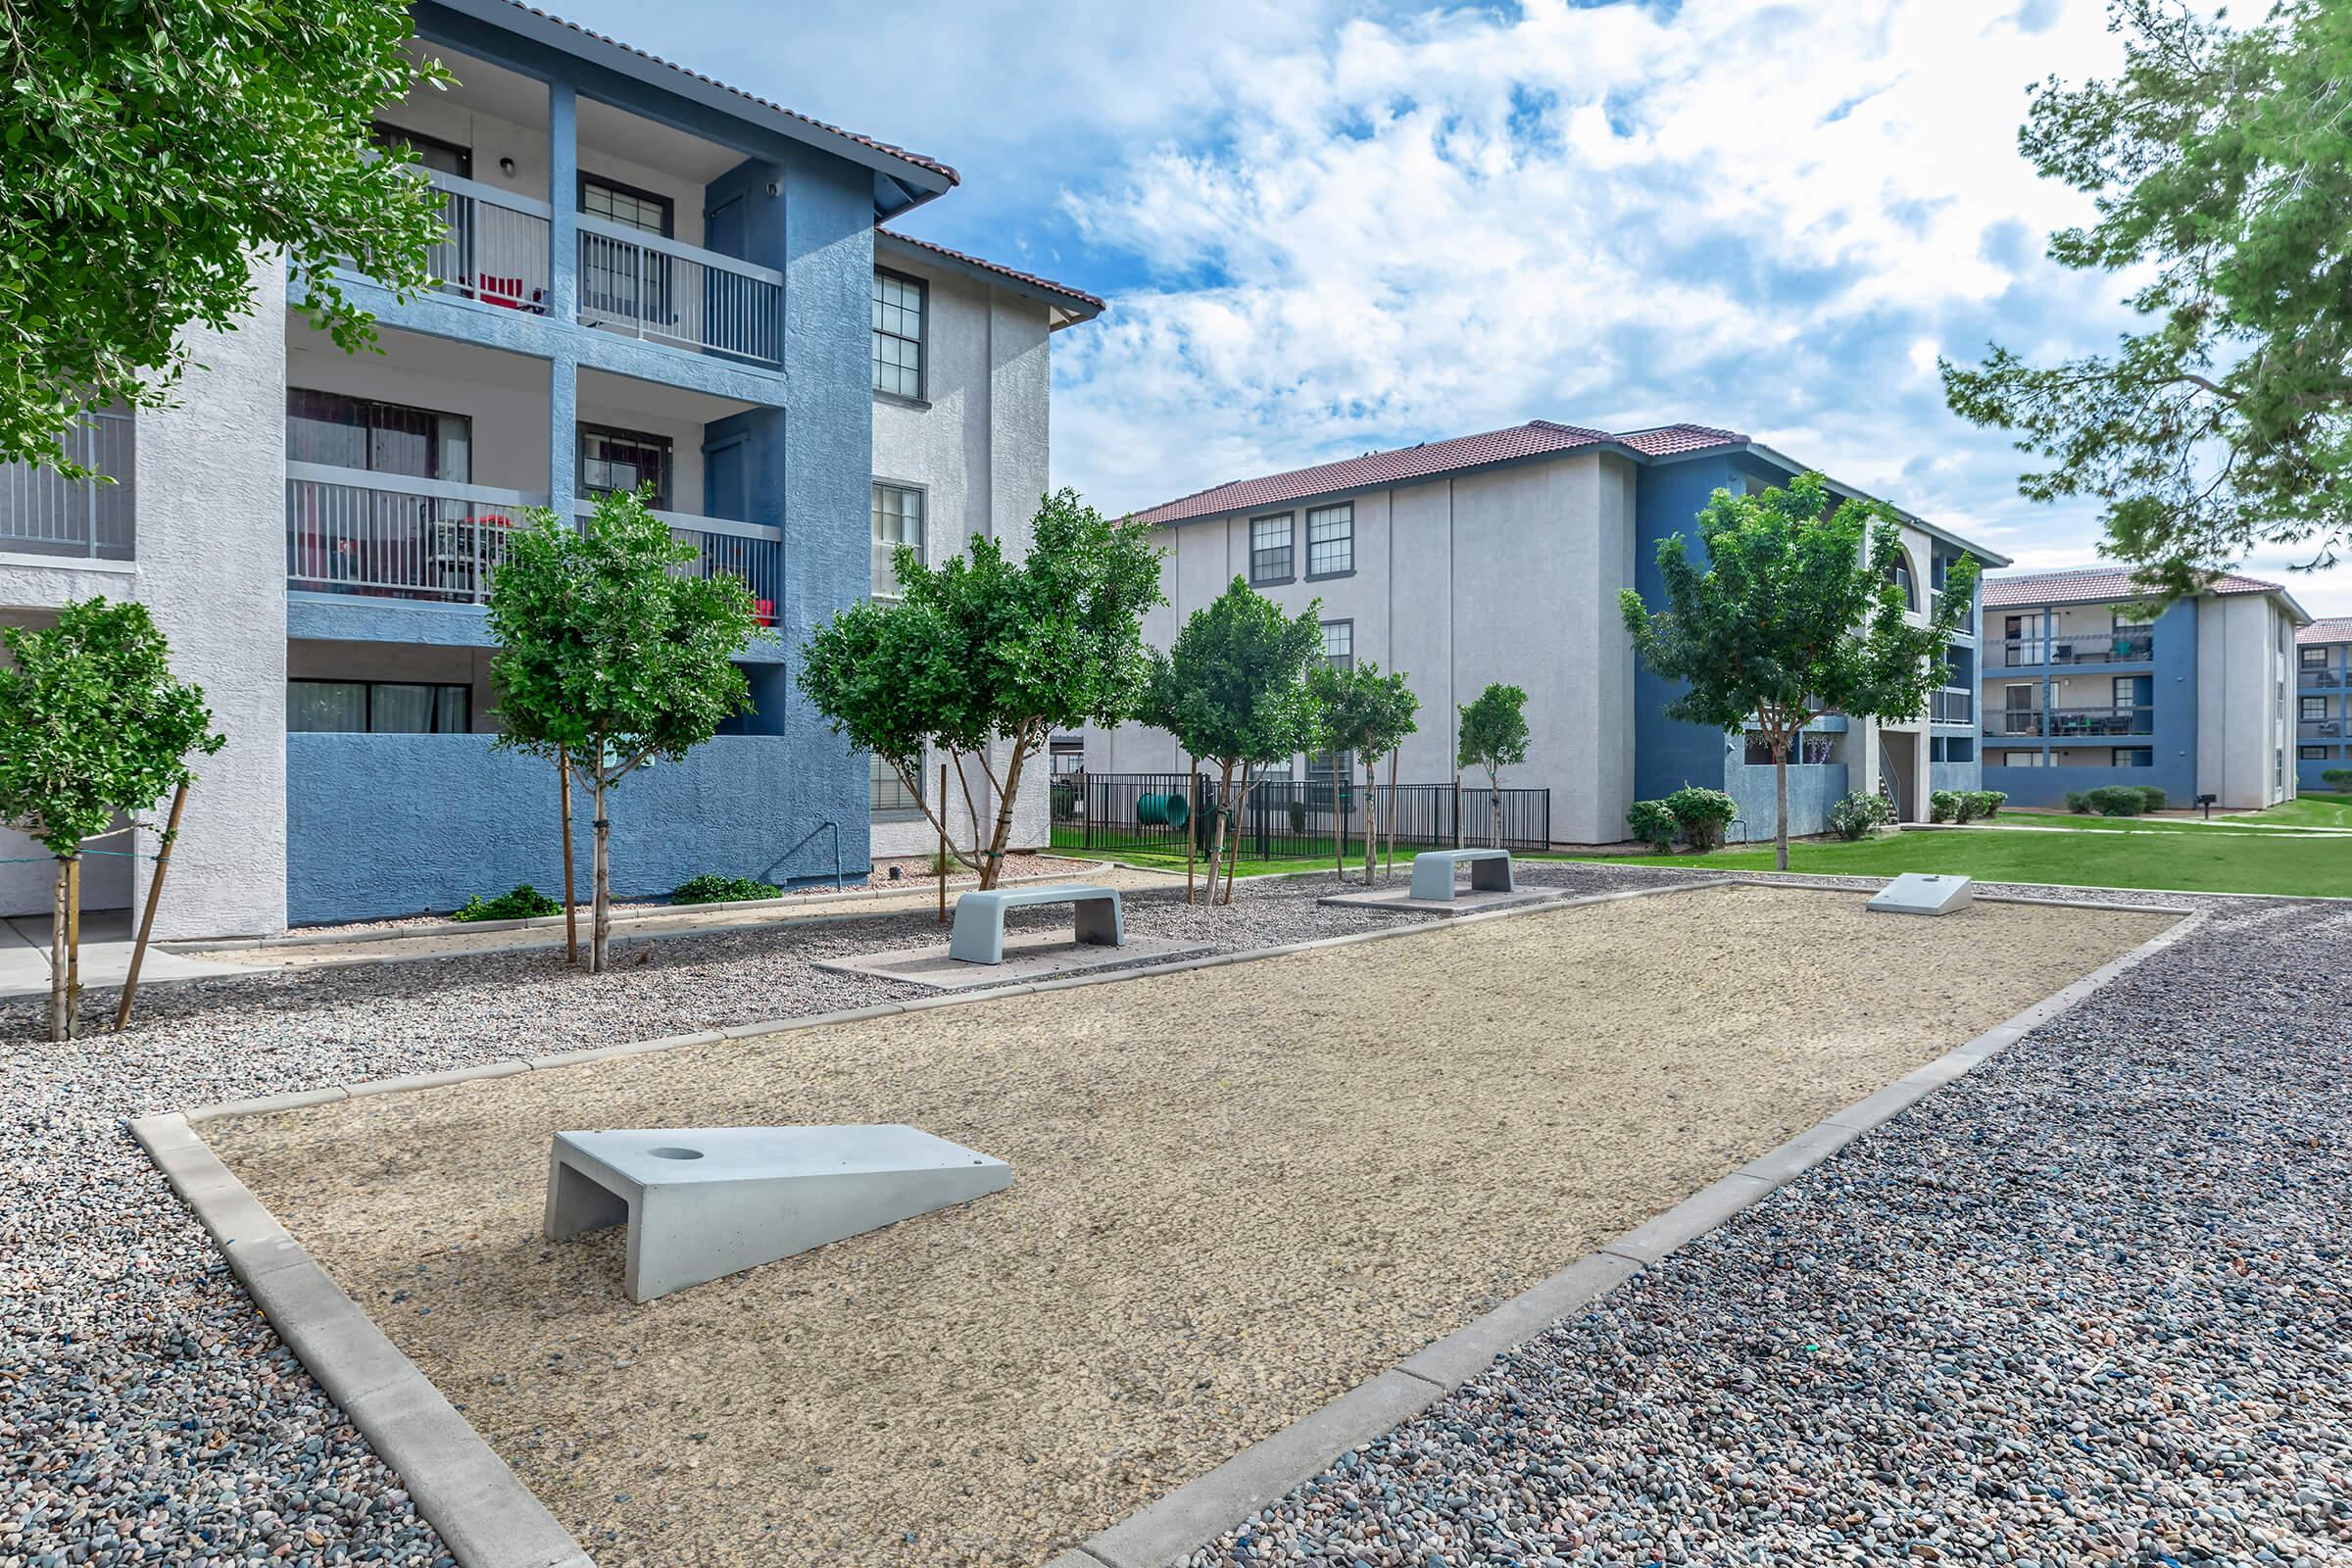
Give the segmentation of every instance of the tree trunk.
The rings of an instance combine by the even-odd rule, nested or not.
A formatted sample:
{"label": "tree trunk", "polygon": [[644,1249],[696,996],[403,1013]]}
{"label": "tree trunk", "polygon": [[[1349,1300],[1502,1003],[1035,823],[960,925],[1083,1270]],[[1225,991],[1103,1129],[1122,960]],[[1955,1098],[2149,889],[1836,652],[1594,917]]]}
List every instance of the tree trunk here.
{"label": "tree trunk", "polygon": [[572,816],[570,787],[570,767],[567,748],[559,746],[558,760],[564,886],[563,893],[565,919],[567,963],[576,965],[578,958],[572,837]]}
{"label": "tree trunk", "polygon": [[591,955],[591,972],[601,974],[607,970],[611,917],[609,846],[610,826],[606,809],[606,783],[601,759],[595,774],[594,793],[592,895]]}
{"label": "tree trunk", "polygon": [[1788,832],[1788,740],[1783,737],[1774,742],[1774,756],[1776,775],[1776,871],[1787,872],[1789,866]]}
{"label": "tree trunk", "polygon": [[1005,776],[998,790],[999,795],[997,821],[980,871],[980,887],[985,890],[997,887],[1012,826],[1019,780],[1030,746],[1030,736],[1025,732],[1014,737]]}
{"label": "tree trunk", "polygon": [[[1379,806],[1377,790],[1377,759],[1366,760],[1367,806],[1364,842],[1364,886],[1368,889],[1373,885],[1377,864],[1379,837]],[[1392,800],[1390,809],[1393,821],[1395,806]]]}
{"label": "tree trunk", "polygon": [[1230,794],[1234,762],[1232,759],[1221,760],[1220,785],[1212,808],[1216,812],[1208,862],[1208,879],[1209,897],[1211,904],[1230,903],[1230,883],[1223,899],[1218,898],[1217,875],[1227,844],[1227,815],[1223,806]]}
{"label": "tree trunk", "polygon": [[51,956],[51,983],[48,1037],[52,1042],[64,1042],[68,1037],[66,937],[68,861],[66,857],[59,856],[53,890]]}
{"label": "tree trunk", "polygon": [[67,956],[67,1038],[72,1038],[78,1033],[80,993],[79,958],[81,914],[80,855],[76,853],[68,858]]}
{"label": "tree trunk", "polygon": [[1503,844],[1503,809],[1500,798],[1498,769],[1490,768],[1491,835],[1490,847],[1499,849]]}

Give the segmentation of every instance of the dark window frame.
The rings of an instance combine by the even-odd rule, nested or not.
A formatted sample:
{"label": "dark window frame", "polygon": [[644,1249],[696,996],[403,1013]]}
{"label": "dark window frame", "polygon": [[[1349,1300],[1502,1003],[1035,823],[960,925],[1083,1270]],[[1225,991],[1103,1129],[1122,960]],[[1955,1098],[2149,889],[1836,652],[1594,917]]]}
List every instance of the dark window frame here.
{"label": "dark window frame", "polygon": [[2326,710],[2326,696],[2299,696],[2298,701],[2297,722],[2313,722],[2325,720],[2328,716]]}
{"label": "dark window frame", "polygon": [[[1320,621],[1320,627],[1324,644],[1324,656],[1328,667],[1352,671],[1355,666],[1355,653],[1353,643],[1353,617],[1342,617]],[[1335,628],[1345,628],[1348,648],[1344,655],[1335,655],[1330,651],[1331,631]]]}
{"label": "dark window frame", "polygon": [[[876,541],[873,529],[880,492],[886,490],[916,498],[919,506],[915,520],[919,533],[914,541],[906,541],[922,561],[928,564],[928,548],[932,525],[928,485],[876,476],[869,483],[869,578],[868,599],[882,598],[895,601],[904,599],[904,585],[898,585],[887,594],[873,584],[872,575],[877,565],[872,553]],[[898,514],[903,524],[907,515],[903,502]]]}
{"label": "dark window frame", "polygon": [[[325,389],[287,385],[285,414],[290,458],[295,411],[292,401],[299,397],[335,399],[365,412],[369,419],[361,425],[363,466],[353,471],[395,472],[375,466],[377,422],[372,417],[377,411],[391,410],[407,415],[459,421],[464,426],[466,473],[463,476],[446,475],[402,475],[406,477],[441,478],[457,483],[472,482],[472,416]],[[437,466],[439,438],[435,435]]]}
{"label": "dark window frame", "polygon": [[2297,760],[2329,760],[2329,748],[2325,745],[2304,744],[2297,747]]}
{"label": "dark window frame", "polygon": [[[590,460],[584,448],[591,437],[624,442],[659,449],[660,461],[653,510],[665,511],[674,509],[675,442],[673,438],[654,432],[586,421],[577,421],[575,437],[575,462],[582,469]],[[591,489],[585,477],[577,477],[582,496],[592,496],[608,493]]]}
{"label": "dark window frame", "polygon": [[637,232],[651,232],[606,215],[589,212],[585,204],[589,186],[596,185],[635,200],[659,205],[662,218],[659,237],[675,240],[675,203],[674,198],[602,174],[580,170],[575,176],[575,212]]}
{"label": "dark window frame", "polygon": [[[1355,535],[1351,501],[1309,509],[1305,512],[1305,580],[1310,582],[1348,577],[1355,573]],[[1315,536],[1316,519],[1319,514],[1328,516],[1333,514],[1344,514],[1347,525],[1344,537],[1347,553],[1347,565],[1319,571],[1315,565],[1318,542],[1327,545],[1333,542],[1329,537],[1319,542]]]}
{"label": "dark window frame", "polygon": [[394,138],[418,151],[429,148],[454,156],[463,166],[459,171],[447,172],[454,177],[472,180],[473,149],[469,146],[378,120],[371,122],[370,130],[380,145]]}
{"label": "dark window frame", "polygon": [[[923,785],[930,770],[926,767],[917,767],[915,777],[916,787],[910,801],[906,800],[906,784],[884,759],[869,753],[869,816],[885,820],[914,819],[923,815]],[[887,803],[878,797],[886,787],[892,794]]]}
{"label": "dark window frame", "polygon": [[[875,395],[916,404],[926,403],[929,386],[929,329],[932,323],[928,279],[880,266],[873,270],[877,296],[882,278],[912,287],[916,293],[917,334],[911,338],[869,322],[869,360]],[[883,364],[875,350],[881,337],[915,345],[915,390],[911,393],[878,384]],[[871,302],[878,309],[883,302],[876,296]],[[893,370],[905,368],[894,365]]]}
{"label": "dark window frame", "polygon": [[[473,733],[472,687],[470,682],[319,677],[288,677],[286,683],[289,688],[301,686],[359,686],[363,692],[363,728],[356,731],[311,731],[302,733],[408,734],[415,733],[445,734]],[[376,731],[373,726],[373,708],[376,689],[383,686],[422,687],[435,692],[455,690],[463,694],[464,728],[444,730],[438,727],[440,715],[437,699],[429,708],[435,727],[426,731]]]}
{"label": "dark window frame", "polygon": [[[1287,512],[1255,515],[1248,518],[1250,583],[1254,586],[1287,584],[1297,580],[1297,513]],[[1258,524],[1279,521],[1284,525],[1284,541],[1279,548],[1281,560],[1280,574],[1269,571],[1261,573],[1259,565],[1260,549],[1256,541]],[[1271,556],[1277,552],[1270,548],[1262,553]]]}

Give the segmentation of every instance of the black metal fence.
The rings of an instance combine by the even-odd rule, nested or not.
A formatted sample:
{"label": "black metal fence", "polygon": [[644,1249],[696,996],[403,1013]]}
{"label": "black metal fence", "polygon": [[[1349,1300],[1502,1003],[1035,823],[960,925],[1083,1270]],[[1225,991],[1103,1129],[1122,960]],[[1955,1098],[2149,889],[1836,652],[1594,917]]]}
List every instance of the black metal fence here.
{"label": "black metal fence", "polygon": [[[1262,780],[1233,787],[1229,829],[1239,859],[1361,859],[1370,808],[1377,806],[1378,829],[1384,846],[1392,833],[1397,850],[1494,845],[1521,851],[1543,851],[1550,846],[1549,790],[1428,784],[1366,787],[1359,778],[1335,784],[1326,778]],[[1056,775],[1051,783],[1052,840],[1054,849],[1183,856],[1188,836],[1200,852],[1209,847],[1215,827],[1216,780],[1207,774],[1077,774]]]}

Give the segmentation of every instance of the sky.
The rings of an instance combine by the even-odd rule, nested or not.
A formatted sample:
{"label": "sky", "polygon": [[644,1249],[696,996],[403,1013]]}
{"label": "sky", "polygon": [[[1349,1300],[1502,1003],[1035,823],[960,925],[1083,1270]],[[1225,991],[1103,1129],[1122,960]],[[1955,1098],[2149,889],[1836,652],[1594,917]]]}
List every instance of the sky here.
{"label": "sky", "polygon": [[[1218,482],[1541,418],[1618,429],[1684,420],[1733,428],[2036,568],[2096,563],[2097,503],[2030,504],[2015,489],[2030,457],[1947,411],[1936,356],[1974,362],[1994,341],[2038,361],[2104,348],[2130,325],[2126,277],[2069,272],[2045,259],[2047,233],[2089,217],[2087,197],[2037,177],[2016,147],[2030,82],[2111,74],[2122,54],[2099,0],[1634,0],[1404,7],[1324,0],[1207,0],[1125,7],[1058,0],[802,0],[787,9],[745,0],[541,0],[573,20],[788,106],[954,164],[963,184],[895,226],[1106,297],[1104,316],[1054,336],[1054,475],[1107,513],[1140,509]],[[2279,551],[2238,564],[2283,583],[2312,613],[2352,614],[2352,567],[2289,574],[2297,556]]]}

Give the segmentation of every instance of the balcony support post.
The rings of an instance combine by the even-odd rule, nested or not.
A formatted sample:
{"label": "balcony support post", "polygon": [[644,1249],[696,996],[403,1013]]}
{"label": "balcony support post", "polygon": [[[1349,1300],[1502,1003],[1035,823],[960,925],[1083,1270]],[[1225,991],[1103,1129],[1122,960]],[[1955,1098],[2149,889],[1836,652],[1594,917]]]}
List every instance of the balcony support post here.
{"label": "balcony support post", "polygon": [[578,172],[576,97],[574,88],[564,81],[549,82],[550,252],[550,319],[563,322],[576,320],[578,313]]}
{"label": "balcony support post", "polygon": [[577,392],[578,368],[576,360],[566,352],[549,360],[550,447],[549,452],[550,505],[561,521],[574,520],[577,486],[576,465],[578,450]]}

